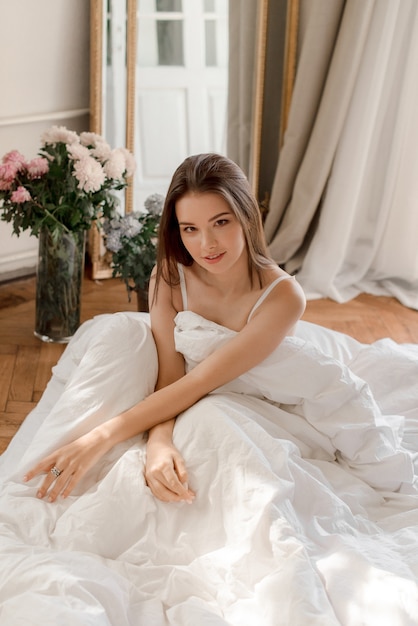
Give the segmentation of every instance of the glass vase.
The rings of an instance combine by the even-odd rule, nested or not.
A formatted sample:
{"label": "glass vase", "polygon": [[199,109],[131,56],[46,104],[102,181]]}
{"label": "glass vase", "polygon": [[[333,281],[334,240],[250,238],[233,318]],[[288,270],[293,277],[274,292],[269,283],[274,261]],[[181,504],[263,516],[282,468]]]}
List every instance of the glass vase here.
{"label": "glass vase", "polygon": [[148,297],[148,289],[142,289],[138,287],[135,287],[135,289],[137,300],[137,311],[140,312],[149,312]]}
{"label": "glass vase", "polygon": [[35,335],[43,341],[50,342],[67,343],[76,331],[80,324],[81,293],[84,270],[85,246],[85,231],[65,233],[54,239],[49,231],[43,228],[39,235],[39,243],[36,290],[36,308]]}

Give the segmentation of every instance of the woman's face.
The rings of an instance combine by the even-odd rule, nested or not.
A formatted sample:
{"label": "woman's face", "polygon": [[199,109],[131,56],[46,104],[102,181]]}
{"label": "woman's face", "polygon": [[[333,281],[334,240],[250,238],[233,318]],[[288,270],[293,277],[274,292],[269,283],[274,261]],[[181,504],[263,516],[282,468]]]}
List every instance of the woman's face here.
{"label": "woman's face", "polygon": [[183,244],[195,262],[203,268],[212,273],[220,273],[232,268],[238,261],[247,260],[247,252],[245,236],[240,223],[224,198],[214,193],[189,193],[176,202],[176,215],[179,225],[180,234]]}

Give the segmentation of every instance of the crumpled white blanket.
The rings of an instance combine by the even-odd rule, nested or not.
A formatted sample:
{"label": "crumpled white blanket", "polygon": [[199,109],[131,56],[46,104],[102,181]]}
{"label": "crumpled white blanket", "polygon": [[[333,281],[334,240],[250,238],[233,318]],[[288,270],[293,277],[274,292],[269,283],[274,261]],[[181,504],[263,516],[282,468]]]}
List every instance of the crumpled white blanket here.
{"label": "crumpled white blanket", "polygon": [[[367,347],[343,335],[301,321],[295,337],[288,338],[267,360],[246,374],[203,399],[178,418],[173,436],[188,466],[190,484],[197,494],[193,505],[161,503],[152,496],[143,479],[145,447],[142,435],[116,446],[83,480],[74,494],[53,504],[35,498],[39,479],[23,484],[24,471],[43,455],[135,403],[153,390],[157,372],[156,353],[146,314],[122,313],[100,316],[82,325],[55,368],[47,390],[0,460],[0,625],[143,626],[337,626],[410,626],[418,624],[418,494],[415,468],[418,448],[418,347],[384,340]],[[188,311],[176,317],[175,339],[190,368],[234,333]]]}

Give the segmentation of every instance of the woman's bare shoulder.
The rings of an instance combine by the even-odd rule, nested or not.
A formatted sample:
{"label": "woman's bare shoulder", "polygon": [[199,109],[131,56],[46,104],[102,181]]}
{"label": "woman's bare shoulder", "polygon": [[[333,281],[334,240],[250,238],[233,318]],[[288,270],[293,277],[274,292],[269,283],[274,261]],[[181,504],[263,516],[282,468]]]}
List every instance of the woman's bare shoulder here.
{"label": "woman's bare shoulder", "polygon": [[287,319],[292,323],[301,317],[305,311],[306,303],[306,298],[302,288],[298,282],[295,276],[291,275],[279,267],[269,267],[262,273],[261,280],[262,284],[261,293],[263,294],[267,291],[266,297],[262,298],[262,302],[251,317],[253,319],[260,316],[266,319],[270,316],[273,326],[275,319],[280,326]]}
{"label": "woman's bare shoulder", "polygon": [[167,267],[162,267],[160,272],[156,265],[152,271],[149,283],[149,294],[151,322],[154,314],[158,312],[164,311],[170,315],[176,315],[182,308],[182,297],[181,292],[180,279],[176,277],[171,281],[168,280],[168,274]]}
{"label": "woman's bare shoulder", "polygon": [[260,276],[261,288],[267,287],[273,282],[279,278],[283,277],[289,278],[289,279],[294,277],[277,265],[272,264],[267,266],[260,271],[259,276]]}

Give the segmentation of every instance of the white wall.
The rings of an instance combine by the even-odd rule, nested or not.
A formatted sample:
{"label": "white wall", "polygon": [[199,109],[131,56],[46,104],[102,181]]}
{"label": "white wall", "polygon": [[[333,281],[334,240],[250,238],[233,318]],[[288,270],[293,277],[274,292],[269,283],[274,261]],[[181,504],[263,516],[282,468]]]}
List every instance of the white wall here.
{"label": "white wall", "polygon": [[[89,129],[89,28],[90,0],[0,0],[0,158],[9,151],[16,148],[28,158],[34,158],[40,146],[40,136],[45,129],[54,124],[63,125],[78,132]],[[10,225],[0,220],[0,280],[33,272],[36,265],[38,241],[26,233],[18,238],[13,234]]]}

